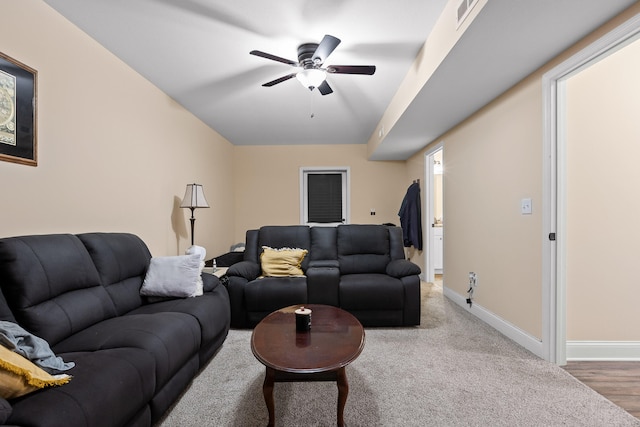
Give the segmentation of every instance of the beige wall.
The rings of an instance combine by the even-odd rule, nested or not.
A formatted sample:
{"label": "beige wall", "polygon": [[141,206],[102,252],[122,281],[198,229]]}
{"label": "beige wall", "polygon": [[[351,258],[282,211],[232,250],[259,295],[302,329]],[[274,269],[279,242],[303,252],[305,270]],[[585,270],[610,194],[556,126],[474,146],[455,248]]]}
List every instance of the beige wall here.
{"label": "beige wall", "polygon": [[[456,129],[444,136],[444,206],[445,224],[444,257],[445,285],[464,296],[468,287],[468,273],[472,271],[477,274],[479,285],[474,295],[476,303],[537,337],[541,337],[541,220],[542,145],[541,110],[542,100],[539,79],[528,79],[506,94]],[[532,198],[533,215],[520,215],[520,202],[522,198]]]}
{"label": "beige wall", "polygon": [[[397,91],[368,141],[368,155],[371,156],[382,141],[387,132],[393,127],[413,100],[462,36],[474,20],[486,5],[489,0],[478,0],[463,22],[460,26],[455,25],[457,18],[457,11],[460,4],[460,0],[449,0],[416,58],[400,85]],[[379,137],[381,131],[383,137]]]}
{"label": "beige wall", "polygon": [[211,255],[226,250],[233,239],[233,213],[221,206],[233,205],[233,194],[228,182],[233,167],[232,146],[225,140],[41,1],[37,0],[5,0],[0,3],[0,51],[38,70],[38,167],[31,167],[0,161],[0,193],[1,207],[0,236],[65,232],[125,231],[137,234],[145,240],[154,255],[182,254],[190,240],[187,210],[177,208],[188,182],[202,183],[212,208],[196,210],[196,242],[206,247]]}
{"label": "beige wall", "polygon": [[[539,75],[524,81],[454,129],[435,141],[443,141],[444,172],[443,176],[444,198],[444,285],[465,298],[468,287],[468,274],[471,270],[478,275],[479,285],[474,295],[476,303],[539,339],[542,333],[541,243],[542,121],[542,90]],[[414,174],[424,170],[425,150],[408,159],[408,169]],[[520,200],[525,197],[533,199],[533,215],[520,215]],[[424,270],[424,254],[414,259]]]}
{"label": "beige wall", "polygon": [[627,326],[639,323],[637,304],[638,286],[638,243],[640,239],[640,199],[638,195],[640,147],[640,44],[639,40],[574,76],[567,83],[567,278],[567,340],[640,340],[639,329]]}
{"label": "beige wall", "polygon": [[[300,223],[300,189],[299,176],[301,167],[326,166],[349,167],[351,180],[351,223],[372,223],[379,224],[388,222],[399,225],[398,211],[407,188],[411,183],[411,179],[419,178],[421,174],[411,178],[406,173],[405,161],[379,162],[367,161],[367,147],[364,143],[346,145],[304,146],[235,146],[234,155],[235,168],[232,180],[236,197],[234,210],[236,214],[235,223],[235,239],[239,242],[244,242],[246,230],[256,228],[262,225],[287,225]],[[376,216],[369,215],[372,208],[376,210]]]}

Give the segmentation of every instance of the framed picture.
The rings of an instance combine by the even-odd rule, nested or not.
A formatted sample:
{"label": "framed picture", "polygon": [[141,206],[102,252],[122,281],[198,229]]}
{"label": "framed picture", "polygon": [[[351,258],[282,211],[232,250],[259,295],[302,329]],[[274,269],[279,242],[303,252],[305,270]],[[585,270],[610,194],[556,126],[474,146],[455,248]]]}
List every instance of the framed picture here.
{"label": "framed picture", "polygon": [[37,71],[5,55],[0,52],[0,160],[28,165],[37,166],[37,131],[36,127],[37,110]]}

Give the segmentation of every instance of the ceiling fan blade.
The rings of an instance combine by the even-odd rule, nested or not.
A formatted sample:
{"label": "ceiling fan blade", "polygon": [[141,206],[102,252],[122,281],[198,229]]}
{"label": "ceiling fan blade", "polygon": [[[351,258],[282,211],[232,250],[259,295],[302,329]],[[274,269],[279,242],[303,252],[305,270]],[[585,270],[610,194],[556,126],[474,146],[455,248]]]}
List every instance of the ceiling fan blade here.
{"label": "ceiling fan blade", "polygon": [[319,62],[321,65],[334,50],[340,44],[341,40],[333,36],[329,35],[325,35],[315,51],[312,58],[314,62]]}
{"label": "ceiling fan blade", "polygon": [[290,79],[296,76],[297,73],[294,73],[287,75],[274,80],[266,83],[261,86],[265,87],[270,87]]}
{"label": "ceiling fan blade", "polygon": [[287,64],[289,65],[296,66],[298,65],[298,63],[291,60],[276,56],[271,54],[256,50],[252,50],[249,54],[272,60]]}
{"label": "ceiling fan blade", "polygon": [[364,66],[342,65],[332,65],[327,68],[327,72],[331,73],[340,74],[350,74],[373,75],[376,70],[376,66]]}
{"label": "ceiling fan blade", "polygon": [[333,93],[333,91],[329,85],[326,80],[324,80],[317,89],[323,95],[327,95]]}

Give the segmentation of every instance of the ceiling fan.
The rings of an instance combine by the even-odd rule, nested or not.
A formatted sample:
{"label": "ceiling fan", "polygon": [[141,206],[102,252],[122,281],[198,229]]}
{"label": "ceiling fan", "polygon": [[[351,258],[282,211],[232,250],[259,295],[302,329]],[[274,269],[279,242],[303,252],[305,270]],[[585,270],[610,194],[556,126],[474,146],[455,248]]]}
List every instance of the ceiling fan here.
{"label": "ceiling fan", "polygon": [[320,43],[309,43],[301,44],[298,48],[298,62],[256,50],[251,51],[250,54],[272,60],[280,62],[302,69],[300,70],[263,84],[264,87],[270,87],[295,77],[307,88],[310,90],[317,88],[322,95],[327,95],[333,92],[326,80],[327,73],[332,74],[350,74],[373,75],[377,67],[370,65],[366,66],[348,65],[330,65],[323,68],[323,63],[339,44],[342,40],[330,35],[325,35]]}

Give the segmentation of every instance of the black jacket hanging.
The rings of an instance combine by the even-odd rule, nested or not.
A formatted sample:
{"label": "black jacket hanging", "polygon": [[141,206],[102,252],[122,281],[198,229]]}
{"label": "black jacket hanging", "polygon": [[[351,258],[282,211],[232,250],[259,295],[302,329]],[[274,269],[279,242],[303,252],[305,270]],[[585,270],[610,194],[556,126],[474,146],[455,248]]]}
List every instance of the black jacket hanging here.
{"label": "black jacket hanging", "polygon": [[404,247],[414,246],[417,250],[422,250],[423,243],[422,238],[421,204],[420,191],[420,187],[418,182],[414,182],[409,187],[403,200],[399,213],[400,220],[403,233]]}

